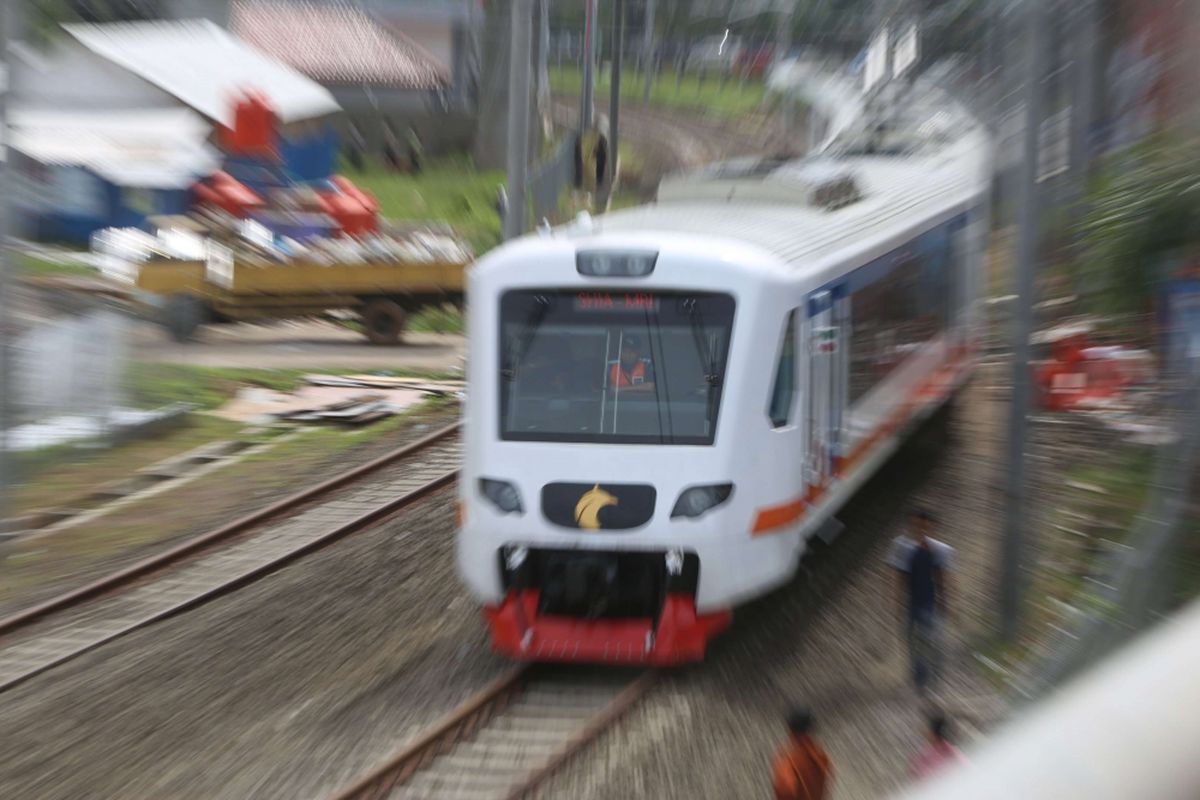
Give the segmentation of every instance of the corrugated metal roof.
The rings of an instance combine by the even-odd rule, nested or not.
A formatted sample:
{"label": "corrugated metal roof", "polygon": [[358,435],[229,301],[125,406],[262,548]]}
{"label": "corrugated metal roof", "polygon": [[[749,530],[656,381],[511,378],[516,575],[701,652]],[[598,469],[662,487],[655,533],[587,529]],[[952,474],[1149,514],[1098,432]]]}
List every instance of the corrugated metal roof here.
{"label": "corrugated metal roof", "polygon": [[390,31],[353,5],[346,3],[279,2],[275,0],[243,0],[235,5],[231,27],[238,36],[260,50],[312,78],[327,83],[366,84],[396,88],[428,90],[446,86],[450,80],[441,64],[417,43],[397,32]]}
{"label": "corrugated metal roof", "polygon": [[268,98],[282,122],[292,122],[319,117],[340,111],[339,106],[327,89],[288,66],[269,57],[207,20],[115,23],[100,25],[66,25],[64,29],[90,51],[126,69],[167,92],[206,117],[229,126],[233,121],[233,101],[245,91],[256,90]]}
{"label": "corrugated metal roof", "polygon": [[118,185],[146,188],[183,188],[219,168],[221,155],[206,142],[212,125],[195,113],[185,109],[162,109],[127,111],[74,111],[11,109],[12,147],[41,163],[84,167]]}

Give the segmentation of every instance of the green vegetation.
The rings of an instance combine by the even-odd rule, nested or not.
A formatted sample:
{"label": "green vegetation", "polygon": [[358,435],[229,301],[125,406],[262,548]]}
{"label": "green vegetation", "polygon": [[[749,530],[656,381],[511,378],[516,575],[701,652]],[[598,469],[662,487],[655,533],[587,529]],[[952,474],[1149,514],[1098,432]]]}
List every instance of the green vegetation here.
{"label": "green vegetation", "polygon": [[451,304],[447,304],[440,306],[431,306],[423,309],[411,318],[408,329],[414,332],[437,333],[449,333],[460,334],[464,332],[464,321],[461,309]]}
{"label": "green vegetation", "polygon": [[1083,226],[1085,253],[1077,268],[1098,291],[1092,299],[1099,311],[1141,313],[1151,310],[1156,287],[1166,276],[1173,261],[1193,255],[1200,244],[1200,151],[1194,143],[1158,138],[1114,155],[1105,166],[1089,196],[1090,213]]}
{"label": "green vegetation", "polygon": [[19,274],[34,277],[67,276],[97,276],[97,271],[89,266],[77,263],[64,263],[46,259],[20,252],[14,252],[12,256],[14,269]]}
{"label": "green vegetation", "polygon": [[[1150,447],[1124,446],[1109,452],[1100,460],[1077,464],[1063,472],[1062,481],[1065,490],[1046,515],[1045,528],[1037,533],[1038,553],[1028,592],[1023,635],[1015,642],[1006,642],[997,637],[981,642],[977,649],[984,657],[1010,670],[1029,657],[1036,642],[1059,617],[1054,604],[1059,602],[1081,608],[1094,608],[1097,599],[1087,594],[1084,577],[1093,573],[1098,559],[1106,557],[1108,551],[1101,539],[1123,544],[1149,495],[1154,453]],[[999,683],[1003,675],[988,675]]]}
{"label": "green vegetation", "polygon": [[220,406],[243,386],[254,386],[281,391],[290,391],[298,386],[302,376],[313,370],[200,367],[190,365],[154,362],[143,362],[132,365],[128,379],[130,402],[137,408],[152,408],[175,403],[190,403],[203,410],[210,410]]}
{"label": "green vegetation", "polygon": [[361,171],[345,168],[344,174],[362,188],[374,194],[379,201],[383,216],[400,221],[437,221],[449,224],[468,240],[478,255],[498,244],[501,238],[500,220],[496,206],[497,190],[505,181],[504,173],[497,171],[477,171],[467,156],[455,156],[430,161],[418,176],[391,172],[376,163]]}
{"label": "green vegetation", "polygon": [[[702,80],[695,74],[686,74],[678,84],[674,72],[662,72],[652,85],[650,104],[656,107],[697,111],[720,117],[735,118],[762,111],[767,97],[762,80],[747,80],[744,84],[735,77],[730,77],[723,85],[719,76],[711,75]],[[551,90],[556,94],[577,96],[583,81],[579,67],[564,67],[550,69]],[[641,73],[629,71],[622,74],[621,91],[622,101],[640,105],[643,94],[644,80]],[[605,104],[610,93],[608,72],[598,72],[595,91],[598,103]]]}

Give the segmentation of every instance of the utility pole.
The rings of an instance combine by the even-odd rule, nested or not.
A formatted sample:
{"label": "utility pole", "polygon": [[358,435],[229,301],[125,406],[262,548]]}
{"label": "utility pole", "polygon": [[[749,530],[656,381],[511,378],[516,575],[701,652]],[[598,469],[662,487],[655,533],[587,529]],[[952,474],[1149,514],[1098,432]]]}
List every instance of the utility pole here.
{"label": "utility pole", "polygon": [[598,20],[598,0],[585,0],[586,6],[583,52],[584,61],[583,68],[583,82],[581,94],[580,129],[581,134],[591,128],[593,123],[594,87],[594,68],[596,60],[596,27]]}
{"label": "utility pole", "polygon": [[642,103],[647,106],[650,101],[653,83],[656,76],[654,53],[654,28],[655,22],[656,0],[646,0],[644,24],[643,53],[643,62],[645,71]]}
{"label": "utility pole", "polygon": [[[13,390],[11,360],[12,351],[10,309],[12,303],[9,272],[11,263],[8,237],[10,226],[12,193],[11,166],[11,150],[7,158],[0,160],[0,520],[13,516],[9,507],[11,488],[15,483],[9,451],[9,429],[13,426],[10,399]],[[9,95],[13,84],[9,46],[10,37],[15,33],[19,3],[5,3],[0,6],[0,101],[0,128],[11,145],[11,137],[8,117]]]}
{"label": "utility pole", "polygon": [[1024,7],[1028,53],[1025,91],[1024,150],[1021,173],[1015,309],[1012,378],[1013,392],[1010,412],[1008,466],[1001,578],[1002,633],[1008,641],[1014,640],[1019,627],[1024,583],[1024,541],[1028,518],[1026,504],[1027,487],[1025,455],[1031,395],[1029,355],[1033,321],[1035,270],[1038,259],[1039,223],[1040,136],[1045,92],[1047,21],[1042,0],[1026,0]]}
{"label": "utility pole", "polygon": [[618,147],[619,141],[618,137],[624,24],[624,0],[614,0],[613,13],[613,28],[610,106],[610,126],[608,146],[609,164],[608,188],[604,195],[610,196],[617,173],[619,151]]}
{"label": "utility pole", "polygon": [[531,46],[533,0],[513,0],[509,69],[509,85],[507,131],[507,206],[504,218],[504,236],[506,240],[520,236],[525,230],[526,202],[526,188],[529,154]]}
{"label": "utility pole", "polygon": [[[777,55],[774,60],[777,65],[787,59],[791,47],[796,3],[792,0],[786,0],[785,9],[780,16],[777,46]],[[790,134],[794,121],[794,115],[795,101],[793,88],[785,92],[781,109],[782,123],[784,131]],[[810,126],[815,115],[809,114]],[[810,129],[810,145],[812,139]]]}

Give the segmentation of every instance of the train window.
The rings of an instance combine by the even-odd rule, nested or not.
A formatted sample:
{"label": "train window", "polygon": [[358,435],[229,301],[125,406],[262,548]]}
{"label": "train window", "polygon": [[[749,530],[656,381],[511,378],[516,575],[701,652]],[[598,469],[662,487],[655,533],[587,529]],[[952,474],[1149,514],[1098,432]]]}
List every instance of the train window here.
{"label": "train window", "polygon": [[795,344],[796,335],[795,324],[797,314],[794,310],[789,312],[780,348],[780,354],[775,374],[769,410],[769,415],[773,428],[782,428],[790,423],[797,388],[796,373]]}
{"label": "train window", "polygon": [[952,313],[950,272],[952,268],[951,240],[948,227],[941,227],[923,235],[900,251],[892,253],[860,270],[870,277],[863,283],[852,282],[853,289],[850,298],[851,331],[849,382],[849,403],[855,403],[889,375],[924,343],[933,339],[945,331]]}
{"label": "train window", "polygon": [[733,298],[724,294],[604,291],[600,292],[534,292],[511,290],[501,300],[500,395],[501,436],[504,440],[620,443],[711,444],[714,438],[734,310]]}

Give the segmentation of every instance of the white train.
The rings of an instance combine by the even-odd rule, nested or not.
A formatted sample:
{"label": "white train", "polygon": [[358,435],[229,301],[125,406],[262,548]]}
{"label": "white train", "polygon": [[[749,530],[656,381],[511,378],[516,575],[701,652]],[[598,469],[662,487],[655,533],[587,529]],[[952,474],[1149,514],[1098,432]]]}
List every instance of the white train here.
{"label": "white train", "polygon": [[496,650],[518,659],[667,664],[702,659],[708,640],[729,625],[734,607],[789,580],[811,537],[824,534],[835,512],[895,449],[917,422],[938,407],[969,373],[989,176],[989,145],[982,133],[968,125],[931,143],[927,128],[912,127],[904,155],[846,154],[796,162],[731,164],[664,185],[655,204],[517,240],[488,254],[469,274],[469,357],[458,564],[465,584],[484,606]]}

